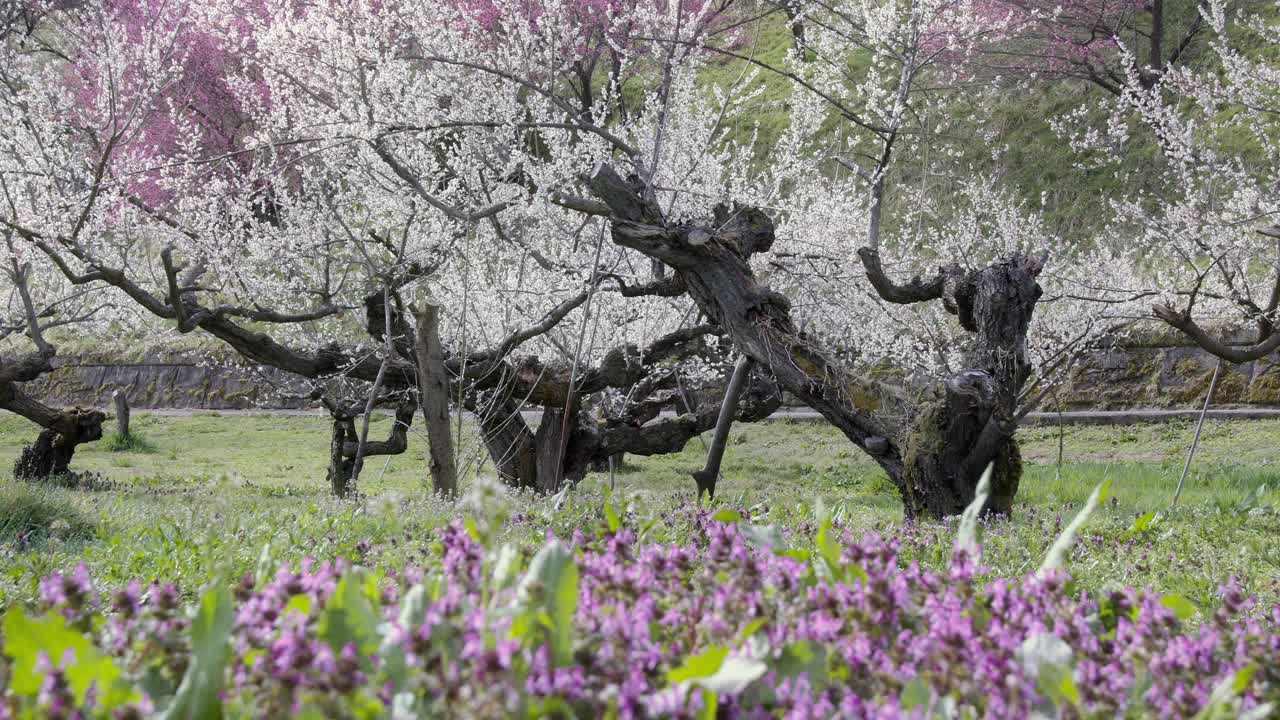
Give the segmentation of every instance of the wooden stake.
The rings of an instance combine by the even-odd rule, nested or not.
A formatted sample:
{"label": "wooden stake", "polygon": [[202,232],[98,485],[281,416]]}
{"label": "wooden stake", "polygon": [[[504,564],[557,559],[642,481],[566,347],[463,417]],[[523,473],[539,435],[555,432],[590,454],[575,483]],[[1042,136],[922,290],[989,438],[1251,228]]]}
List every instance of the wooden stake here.
{"label": "wooden stake", "polygon": [[726,448],[730,430],[740,399],[753,364],[751,358],[744,354],[739,357],[725,392],[710,448],[708,452],[704,468],[692,472],[697,485],[699,499],[705,493],[713,497],[724,452]]}
{"label": "wooden stake", "polygon": [[1203,408],[1198,420],[1195,433],[1176,489],[1171,508],[1176,507],[1178,501],[1188,474],[1191,463],[1198,444],[1205,418],[1207,414],[1222,365],[1221,358],[1215,367],[1207,393]]}
{"label": "wooden stake", "polygon": [[125,393],[115,389],[112,394],[115,411],[117,428],[117,432],[120,437],[125,438],[129,437],[130,433],[130,408]]}

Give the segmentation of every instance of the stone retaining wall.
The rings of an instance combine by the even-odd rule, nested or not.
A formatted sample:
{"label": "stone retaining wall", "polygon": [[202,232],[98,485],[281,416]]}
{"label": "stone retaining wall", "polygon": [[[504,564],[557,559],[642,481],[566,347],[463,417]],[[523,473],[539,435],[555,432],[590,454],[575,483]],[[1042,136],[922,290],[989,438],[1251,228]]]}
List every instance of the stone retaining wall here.
{"label": "stone retaining wall", "polygon": [[176,355],[147,355],[132,362],[112,362],[104,358],[60,357],[55,371],[23,387],[29,392],[50,404],[63,406],[80,405],[107,407],[111,405],[113,391],[124,392],[131,406],[139,408],[244,409],[254,408],[291,409],[307,407],[305,384],[296,377],[272,368],[255,368],[232,362],[221,362],[205,358]]}
{"label": "stone retaining wall", "polygon": [[[1134,407],[1197,407],[1202,405],[1218,359],[1196,347],[1149,344],[1116,348],[1096,353],[1086,359],[1058,393],[1063,409],[1122,409]],[[1273,355],[1254,362],[1237,364],[1223,362],[1213,399],[1213,406],[1280,406],[1280,356]],[[1050,397],[1045,406],[1052,406],[1054,401]]]}
{"label": "stone retaining wall", "polygon": [[[140,408],[243,409],[257,408],[288,409],[307,407],[305,385],[293,376],[270,368],[254,369],[232,361],[218,361],[194,356],[156,354],[125,362],[98,357],[60,357],[58,370],[24,387],[50,404],[109,406],[113,390],[124,391],[131,405]],[[1058,396],[1062,409],[1189,408],[1201,405],[1217,359],[1196,348],[1155,340],[1095,353],[1077,368],[1068,383],[1059,388]],[[1254,362],[1236,365],[1224,364],[1214,397],[1214,406],[1280,406],[1280,355]],[[1044,403],[1045,410],[1056,408],[1052,395]]]}

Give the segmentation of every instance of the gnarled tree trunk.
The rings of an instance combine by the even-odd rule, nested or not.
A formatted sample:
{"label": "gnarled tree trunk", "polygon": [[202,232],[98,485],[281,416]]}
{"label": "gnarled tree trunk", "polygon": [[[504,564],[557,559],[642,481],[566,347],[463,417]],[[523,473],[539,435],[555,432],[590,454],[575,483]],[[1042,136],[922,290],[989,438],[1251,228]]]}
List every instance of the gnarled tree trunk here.
{"label": "gnarled tree trunk", "polygon": [[[659,401],[645,402],[631,409],[630,413],[612,414],[604,420],[585,408],[577,410],[565,424],[563,409],[555,406],[544,407],[542,419],[536,432],[531,432],[513,400],[490,405],[469,400],[468,407],[477,415],[484,439],[502,480],[509,485],[545,493],[556,492],[565,482],[576,483],[590,472],[607,470],[610,457],[631,454],[646,456],[680,452],[690,440],[715,427],[722,407],[719,402],[706,402],[675,416],[659,417]],[[771,378],[757,370],[750,377],[741,393],[734,416],[738,421],[752,422],[767,418],[781,405],[781,392]],[[679,402],[674,392],[664,396],[666,405],[675,405]],[[569,434],[567,443],[562,443],[566,426]],[[561,466],[558,460],[562,445],[564,450]]]}
{"label": "gnarled tree trunk", "polygon": [[487,404],[479,404],[473,401],[468,402],[468,408],[475,413],[480,426],[481,434],[500,480],[513,488],[536,488],[537,469],[533,449],[533,435],[520,412],[520,404],[511,398],[500,402],[492,400]]}
{"label": "gnarled tree trunk", "polygon": [[80,444],[97,440],[102,437],[102,425],[106,414],[96,410],[75,408],[58,412],[59,416],[55,423],[41,431],[34,443],[23,449],[14,467],[14,478],[26,480],[40,480],[65,476],[70,473],[69,466],[76,449]]}
{"label": "gnarled tree trunk", "polygon": [[43,428],[34,443],[24,449],[14,466],[14,478],[36,480],[68,475],[70,462],[78,445],[100,439],[102,435],[102,425],[106,417],[101,411],[81,408],[57,409],[49,407],[23,392],[18,386],[19,382],[29,381],[52,369],[53,351],[35,353],[10,362],[0,362],[0,407],[25,417]]}
{"label": "gnarled tree trunk", "polygon": [[358,434],[355,429],[353,419],[348,417],[334,417],[332,425],[329,467],[327,473],[327,480],[330,485],[332,494],[340,498],[349,496],[351,489],[351,479],[354,462],[354,458],[349,458],[345,455],[344,448],[348,442],[358,442]]}
{"label": "gnarled tree trunk", "polygon": [[965,355],[965,370],[941,383],[932,400],[921,406],[905,438],[904,499],[910,512],[937,517],[961,513],[971,500],[978,480],[988,464],[994,464],[988,511],[1010,513],[1021,475],[1021,457],[1015,438],[1018,395],[1032,371],[1026,349],[1027,332],[1041,291],[1036,279],[1043,263],[1039,258],[1016,255],[996,261],[983,269],[960,275],[952,284],[959,290],[945,299],[954,306],[961,325],[975,333],[972,349]]}
{"label": "gnarled tree trunk", "polygon": [[355,424],[355,418],[359,417],[360,409],[355,407],[343,409],[331,401],[325,401],[333,419],[327,479],[335,496],[348,497],[356,492],[354,477],[355,461],[358,453],[362,458],[403,454],[408,448],[408,431],[412,424],[417,407],[413,402],[402,402],[397,408],[393,425],[386,441],[365,442],[361,449],[360,436]]}
{"label": "gnarled tree trunk", "polygon": [[610,208],[613,241],[663,261],[674,269],[703,314],[728,335],[737,349],[772,372],[779,384],[822,415],[878,463],[899,490],[907,516],[947,516],[961,511],[972,499],[977,480],[988,463],[997,463],[991,509],[1004,512],[1010,508],[1021,468],[1013,438],[1017,397],[1030,372],[1025,348],[1028,325],[1041,291],[1036,281],[1043,260],[1016,254],[973,272],[949,265],[933,278],[898,286],[883,274],[876,251],[866,248],[860,253],[871,284],[887,301],[905,303],[939,300],[976,336],[962,372],[931,389],[923,402],[899,387],[863,376],[843,366],[817,339],[797,330],[786,298],[758,282],[750,266],[751,255],[769,250],[775,238],[771,218],[755,208],[718,208],[714,217],[703,223],[667,224],[636,178],[623,179],[608,165],[600,165],[590,179],[592,192]]}

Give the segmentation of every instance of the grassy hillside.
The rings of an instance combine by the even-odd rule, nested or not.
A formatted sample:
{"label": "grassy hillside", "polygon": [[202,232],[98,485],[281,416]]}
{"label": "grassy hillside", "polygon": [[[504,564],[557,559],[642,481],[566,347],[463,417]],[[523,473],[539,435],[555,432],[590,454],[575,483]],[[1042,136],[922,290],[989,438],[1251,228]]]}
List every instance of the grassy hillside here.
{"label": "grassy hillside", "polygon": [[[979,83],[970,88],[947,91],[949,117],[954,127],[930,142],[936,146],[934,160],[944,144],[961,151],[937,178],[930,178],[930,186],[946,194],[949,182],[977,174],[996,177],[1029,207],[1042,210],[1047,226],[1071,246],[1090,245],[1112,217],[1110,202],[1136,190],[1160,188],[1162,160],[1157,146],[1147,130],[1134,125],[1123,155],[1105,167],[1081,167],[1081,158],[1050,125],[1084,104],[1098,109],[1090,114],[1091,122],[1103,124],[1111,97],[1100,88],[1082,80],[1011,77],[1001,78],[994,103],[987,94],[993,87]],[[703,74],[707,87],[740,87],[743,94],[760,91],[749,112],[726,122],[722,141],[746,146],[756,139],[759,157],[765,155],[788,125],[792,85],[787,79],[744,60],[719,56]],[[784,14],[776,12],[739,28],[734,52],[780,69],[793,42]],[[917,184],[923,158],[901,145],[891,185]],[[1256,138],[1236,133],[1223,137],[1224,152],[1248,155],[1257,147]],[[1213,60],[1210,55],[1194,44],[1183,60],[1194,67]],[[891,193],[886,220],[892,227],[896,199]],[[761,9],[753,6],[739,9],[745,17],[756,17]],[[1275,56],[1276,48],[1254,47],[1258,55]],[[1260,9],[1271,16],[1280,10],[1274,5]],[[742,82],[753,70],[757,75],[748,82]],[[830,122],[833,134],[838,123]]]}

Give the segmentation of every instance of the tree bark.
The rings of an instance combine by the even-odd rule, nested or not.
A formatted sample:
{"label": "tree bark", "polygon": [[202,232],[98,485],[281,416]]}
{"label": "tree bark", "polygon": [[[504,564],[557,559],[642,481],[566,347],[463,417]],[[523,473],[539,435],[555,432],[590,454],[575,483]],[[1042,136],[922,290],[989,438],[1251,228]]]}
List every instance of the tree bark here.
{"label": "tree bark", "polygon": [[503,483],[515,488],[535,488],[538,480],[534,452],[533,435],[520,412],[520,404],[514,400],[508,399],[504,402],[497,402],[483,406],[469,402],[470,408],[477,416],[481,430],[481,434],[495,466],[495,470]]}
{"label": "tree bark", "polygon": [[570,438],[562,455],[561,448],[566,424],[563,407],[544,406],[538,427],[532,432],[520,411],[519,403],[512,399],[494,406],[477,412],[483,437],[500,479],[510,487],[533,490],[539,493],[550,494],[558,491],[562,462],[564,468],[563,477],[570,481],[580,480],[592,463],[592,457],[583,458],[580,445],[575,439],[579,425],[572,417],[567,425]]}
{"label": "tree bark", "polygon": [[[564,408],[544,406],[541,419],[534,436],[535,462],[537,479],[536,488],[539,492],[551,494],[559,491],[562,474],[571,481],[575,479],[567,467],[570,459],[570,441],[576,428],[572,418],[567,423]],[[569,438],[565,438],[566,428]]]}
{"label": "tree bark", "polygon": [[327,478],[334,496],[341,498],[347,497],[351,491],[351,476],[353,461],[346,456],[344,450],[347,443],[359,441],[351,418],[334,418],[332,425],[330,455],[330,459]]}
{"label": "tree bark", "polygon": [[457,476],[452,435],[449,420],[449,388],[438,329],[438,307],[424,300],[419,303],[417,319],[416,353],[418,366],[419,400],[428,436],[432,486],[435,493],[450,497],[457,493]]}
{"label": "tree bark", "polygon": [[358,446],[363,448],[363,457],[370,457],[403,454],[408,448],[408,430],[412,427],[413,418],[417,410],[416,403],[406,401],[399,405],[396,410],[393,424],[385,441],[362,441],[355,436],[354,423],[349,430],[348,439],[344,446],[344,455],[354,458],[357,454]]}
{"label": "tree bark", "polygon": [[1149,47],[1149,64],[1151,69],[1157,76],[1163,72],[1164,67],[1164,56],[1163,43],[1165,32],[1163,0],[1151,0],[1150,6],[1151,20],[1151,29]]}
{"label": "tree bark", "polygon": [[[621,459],[627,453],[645,456],[680,452],[690,440],[716,426],[722,404],[701,405],[674,417],[659,418],[655,403],[646,403],[639,419],[623,412],[604,419],[580,408],[567,424],[569,435],[563,458],[559,458],[562,430],[566,425],[562,408],[554,406],[547,408],[536,432],[531,432],[514,399],[492,405],[469,399],[467,405],[477,416],[485,442],[502,481],[510,486],[548,493],[559,490],[554,480],[559,461],[563,463],[562,480],[577,483],[593,470],[606,471],[610,457]],[[766,418],[780,406],[781,394],[776,384],[757,373],[749,377],[738,403],[736,419],[751,422]],[[665,400],[672,406],[680,401],[673,392]]]}
{"label": "tree bark", "polygon": [[741,395],[745,387],[747,378],[750,374],[753,363],[750,357],[743,355],[738,358],[726,389],[718,417],[711,445],[708,451],[705,464],[702,469],[693,471],[692,475],[697,485],[699,499],[704,493],[713,498],[729,434]]}
{"label": "tree bark", "polygon": [[327,478],[334,496],[347,497],[356,493],[358,476],[355,472],[355,461],[358,456],[362,458],[403,454],[408,448],[408,432],[417,409],[417,403],[404,402],[397,408],[393,425],[386,441],[362,441],[361,434],[356,428],[355,420],[360,414],[359,408],[343,408],[327,399],[325,403],[333,419]]}
{"label": "tree bark", "polygon": [[12,362],[0,363],[0,407],[24,417],[40,426],[42,430],[33,444],[23,449],[13,469],[15,479],[38,480],[68,475],[70,462],[78,445],[100,439],[102,435],[102,425],[107,417],[101,411],[81,408],[57,409],[49,407],[28,395],[17,387],[17,382],[32,380],[51,369],[52,353],[38,353]]}
{"label": "tree bark", "polygon": [[56,427],[47,427],[41,431],[34,443],[23,449],[14,467],[14,478],[25,480],[42,480],[66,476],[70,474],[69,465],[79,444],[99,440],[102,436],[102,424],[106,416],[99,411],[75,408],[60,412],[60,417]]}
{"label": "tree bark", "polygon": [[115,410],[115,416],[118,435],[123,438],[129,437],[130,433],[130,408],[125,394],[118,390],[112,392],[112,396]]}
{"label": "tree bark", "polygon": [[801,7],[799,0],[783,0],[782,7],[787,17],[793,40],[793,48],[801,59],[807,59],[806,55],[808,50],[804,23],[800,16]]}
{"label": "tree bark", "polygon": [[[389,311],[390,301],[390,287],[384,289],[383,295],[384,301],[382,319],[384,326],[380,337],[377,330],[373,325],[367,328],[373,337],[379,337],[384,341],[384,354],[378,373],[375,377],[363,415],[363,425],[355,448],[353,465],[351,473],[352,482],[357,482],[362,471],[369,429],[373,411],[377,403],[387,371],[395,355],[393,323],[394,314]],[[369,320],[373,322],[374,314],[368,313]]]}
{"label": "tree bark", "polygon": [[896,286],[878,270],[878,262],[864,263],[873,286],[889,302],[941,301],[975,337],[964,371],[928,389],[922,401],[919,387],[912,393],[845,368],[818,341],[795,328],[787,299],[758,282],[750,266],[751,255],[769,250],[775,240],[772,220],[753,207],[717,208],[714,217],[703,223],[664,224],[659,209],[645,204],[643,189],[636,179],[623,179],[608,165],[600,165],[589,179],[593,193],[610,207],[613,241],[667,263],[676,271],[703,314],[729,336],[738,350],[772,372],[779,384],[822,415],[877,462],[900,491],[906,515],[939,517],[961,512],[972,499],[977,480],[988,463],[996,463],[991,509],[1003,512],[1010,509],[1021,469],[1013,436],[1017,399],[1031,369],[1026,354],[1026,332],[1041,291],[1036,280],[1044,260],[1015,253],[976,272],[947,267],[932,281]]}

